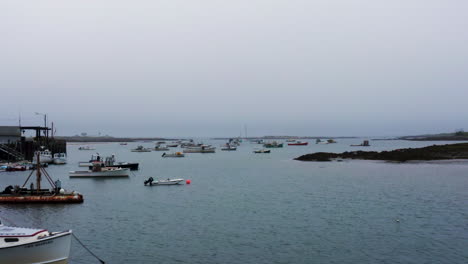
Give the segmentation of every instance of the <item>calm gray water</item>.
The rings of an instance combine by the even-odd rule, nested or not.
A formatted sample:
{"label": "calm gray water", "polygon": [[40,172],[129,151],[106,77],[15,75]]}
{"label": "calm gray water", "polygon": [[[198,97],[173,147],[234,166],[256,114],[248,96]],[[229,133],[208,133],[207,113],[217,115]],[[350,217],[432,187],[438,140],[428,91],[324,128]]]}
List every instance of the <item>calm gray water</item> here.
{"label": "calm gray water", "polygon": [[[288,147],[272,150],[271,154],[253,154],[252,149],[259,146],[245,142],[234,152],[219,151],[214,154],[190,154],[180,159],[161,158],[162,152],[133,153],[129,150],[139,144],[151,147],[152,143],[130,143],[124,147],[116,143],[94,144],[96,151],[80,151],[77,145],[68,145],[69,164],[61,166],[49,166],[48,171],[53,177],[61,180],[64,187],[84,193],[85,203],[77,205],[0,205],[0,214],[7,224],[47,228],[54,231],[70,229],[99,256],[108,263],[395,263],[468,263],[468,162],[444,162],[400,164],[371,161],[351,161],[328,163],[313,163],[293,161],[293,157],[312,152],[358,150],[348,145],[360,143],[361,139],[341,139],[337,144]],[[102,156],[116,154],[118,160],[140,162],[141,170],[124,179],[98,179],[68,178],[68,171],[78,169],[77,162],[87,160],[97,151]],[[371,141],[372,147],[363,149],[380,150],[441,144],[445,142]],[[192,185],[145,187],[142,182],[151,175],[155,178],[181,177],[192,181]],[[74,241],[72,245],[71,263],[99,263]],[[13,184],[22,184],[29,172],[0,173],[0,188]],[[224,142],[204,140],[217,146]]]}

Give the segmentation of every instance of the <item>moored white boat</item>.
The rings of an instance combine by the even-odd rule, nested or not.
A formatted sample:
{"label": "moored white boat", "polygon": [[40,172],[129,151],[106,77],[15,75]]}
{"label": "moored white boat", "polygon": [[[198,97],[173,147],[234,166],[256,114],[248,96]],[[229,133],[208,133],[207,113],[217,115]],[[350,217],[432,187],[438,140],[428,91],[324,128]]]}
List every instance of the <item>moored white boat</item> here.
{"label": "moored white boat", "polygon": [[67,157],[66,153],[55,153],[53,157],[53,163],[56,164],[66,164],[67,162]]}
{"label": "moored white boat", "polygon": [[168,151],[169,149],[169,148],[162,145],[157,145],[151,150],[158,151]]}
{"label": "moored white boat", "polygon": [[222,149],[220,150],[225,151],[233,151],[237,150],[237,147],[234,146],[229,144],[226,144],[220,148]]}
{"label": "moored white boat", "polygon": [[69,173],[69,177],[128,177],[130,169],[126,168],[106,167],[101,167],[101,163],[95,163],[93,164],[93,168],[92,170],[82,171],[70,171]]}
{"label": "moored white boat", "polygon": [[184,180],[185,179],[180,178],[174,179],[170,179],[154,181],[155,180],[151,177],[143,183],[146,186],[164,185],[178,185],[183,184]]}
{"label": "moored white boat", "polygon": [[144,148],[144,147],[140,145],[141,146],[139,146],[136,148],[131,150],[131,152],[151,152],[151,149],[147,148]]}
{"label": "moored white boat", "polygon": [[43,163],[51,163],[53,162],[53,158],[52,153],[48,150],[42,150],[40,151],[36,151],[34,154],[33,159],[33,163],[36,164],[37,162],[37,154],[41,155],[40,156],[40,162]]}
{"label": "moored white boat", "polygon": [[90,146],[81,146],[77,149],[82,150],[94,150],[96,149]]}
{"label": "moored white boat", "polygon": [[180,152],[176,152],[174,153],[164,153],[163,152],[162,157],[166,158],[171,157],[185,157],[184,153]]}
{"label": "moored white boat", "polygon": [[0,263],[8,263],[23,264],[30,263],[67,264],[70,252],[72,230],[70,230],[59,232],[50,232],[45,229],[37,229],[16,227],[4,226],[0,221]]}
{"label": "moored white boat", "polygon": [[212,145],[199,145],[201,146],[196,146],[188,147],[184,148],[183,151],[185,153],[215,153],[215,149],[217,148],[210,146]]}

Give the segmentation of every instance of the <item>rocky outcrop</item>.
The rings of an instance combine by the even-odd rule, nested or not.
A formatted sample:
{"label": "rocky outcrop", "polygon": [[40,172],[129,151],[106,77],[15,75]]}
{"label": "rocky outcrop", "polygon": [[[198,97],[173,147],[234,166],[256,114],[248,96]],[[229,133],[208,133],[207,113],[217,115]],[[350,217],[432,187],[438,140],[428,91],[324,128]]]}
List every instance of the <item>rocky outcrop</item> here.
{"label": "rocky outcrop", "polygon": [[401,162],[417,160],[421,160],[425,161],[430,160],[461,159],[468,159],[468,143],[460,143],[458,144],[436,145],[420,148],[414,148],[400,149],[389,151],[375,152],[377,151],[357,151],[338,153],[321,152],[304,155],[294,159],[301,161],[329,161],[341,159],[350,159],[375,160],[396,161]]}

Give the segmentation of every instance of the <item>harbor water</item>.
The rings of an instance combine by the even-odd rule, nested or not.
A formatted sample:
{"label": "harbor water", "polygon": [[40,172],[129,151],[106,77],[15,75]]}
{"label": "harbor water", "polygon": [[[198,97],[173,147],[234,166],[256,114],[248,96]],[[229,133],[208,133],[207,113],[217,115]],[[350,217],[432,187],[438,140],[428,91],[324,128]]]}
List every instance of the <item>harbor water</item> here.
{"label": "harbor water", "polygon": [[[130,143],[124,146],[117,143],[90,144],[97,150],[87,151],[78,150],[79,144],[68,144],[68,165],[51,165],[46,169],[54,179],[60,179],[63,187],[81,192],[85,198],[84,204],[0,205],[0,215],[5,223],[28,227],[46,228],[52,231],[72,229],[76,236],[106,263],[201,263],[205,264],[232,263],[433,263],[468,263],[468,161],[394,163],[378,161],[302,162],[292,160],[301,155],[318,151],[337,152],[356,150],[384,150],[442,144],[450,142],[371,141],[371,147],[350,147],[350,144],[359,144],[364,139],[338,139],[336,144],[316,144],[311,140],[308,146],[287,146],[272,150],[271,154],[254,154],[253,150],[262,146],[244,141],[236,151],[220,151],[220,140],[204,140],[204,143],[217,146],[215,154],[187,154],[185,158],[161,158],[162,152],[135,153],[129,151],[138,145],[155,146],[149,142]],[[79,169],[78,162],[87,160],[97,152],[103,157],[115,154],[117,161],[140,162],[140,170],[132,172],[128,178],[69,178],[68,171]],[[191,179],[191,185],[145,187],[143,181],[150,177],[157,179],[178,178]],[[23,183],[30,172],[0,172],[0,188]],[[70,264],[99,263],[74,241],[72,245]]]}

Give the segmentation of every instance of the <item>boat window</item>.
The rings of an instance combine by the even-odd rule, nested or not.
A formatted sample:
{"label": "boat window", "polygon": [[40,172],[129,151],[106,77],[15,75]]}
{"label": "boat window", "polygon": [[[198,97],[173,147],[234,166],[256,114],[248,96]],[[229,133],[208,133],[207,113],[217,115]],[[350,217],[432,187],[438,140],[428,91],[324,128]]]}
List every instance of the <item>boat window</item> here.
{"label": "boat window", "polygon": [[5,238],[4,241],[7,242],[17,242],[20,240],[17,238]]}

